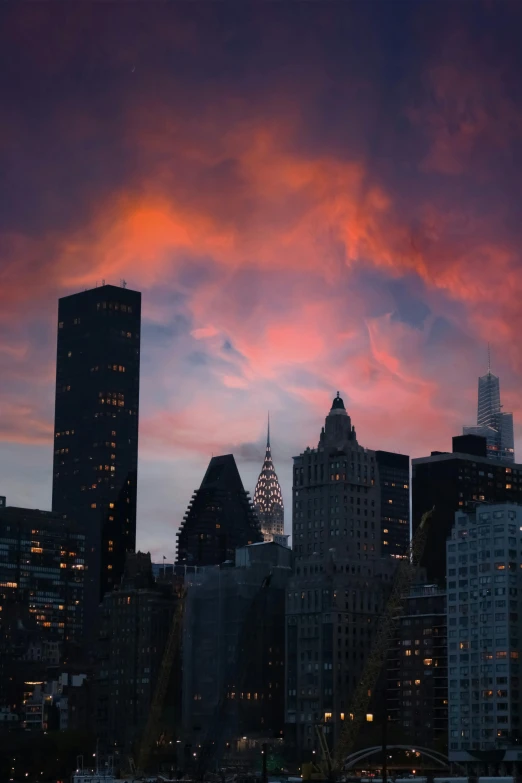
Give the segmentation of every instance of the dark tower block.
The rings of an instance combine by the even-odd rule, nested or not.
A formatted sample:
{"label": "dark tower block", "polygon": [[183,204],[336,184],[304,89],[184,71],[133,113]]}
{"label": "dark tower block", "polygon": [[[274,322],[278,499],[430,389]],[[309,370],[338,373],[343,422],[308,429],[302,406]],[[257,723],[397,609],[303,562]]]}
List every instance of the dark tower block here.
{"label": "dark tower block", "polygon": [[87,628],[92,621],[96,608],[104,594],[120,582],[123,572],[126,552],[134,550],[136,537],[136,499],[138,444],[141,296],[139,292],[108,285],[62,298],[59,302],[52,509],[84,528],[87,539],[87,566],[85,618]]}
{"label": "dark tower block", "polygon": [[410,524],[410,490],[409,485],[410,461],[407,455],[384,451],[376,451],[376,460],[378,469],[381,494],[381,535],[382,555],[398,559],[405,558],[410,538],[409,532]]}
{"label": "dark tower block", "polygon": [[248,494],[244,489],[233,455],[225,455],[212,458],[200,488],[194,493],[178,533],[177,563],[197,566],[219,564],[235,558],[235,548],[262,541],[262,536],[257,518]]}

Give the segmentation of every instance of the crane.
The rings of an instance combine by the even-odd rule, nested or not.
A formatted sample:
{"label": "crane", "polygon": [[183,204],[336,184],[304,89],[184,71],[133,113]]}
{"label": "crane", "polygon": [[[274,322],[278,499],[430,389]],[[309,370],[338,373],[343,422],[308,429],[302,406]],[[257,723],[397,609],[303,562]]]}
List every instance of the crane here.
{"label": "crane", "polygon": [[161,662],[153,697],[146,724],[141,741],[138,754],[137,773],[142,774],[145,769],[151,749],[157,735],[159,723],[163,709],[164,702],[170,679],[173,663],[180,645],[186,594],[186,588],[183,588],[179,593]]}
{"label": "crane", "polygon": [[409,545],[405,558],[401,560],[396,573],[390,597],[380,621],[370,654],[353,695],[351,705],[340,737],[332,753],[326,752],[322,727],[316,727],[320,740],[322,758],[321,771],[327,779],[334,780],[342,770],[345,758],[353,749],[393,637],[397,620],[403,609],[405,597],[414,581],[425,547],[431,518],[434,512],[434,507],[423,514],[421,521]]}

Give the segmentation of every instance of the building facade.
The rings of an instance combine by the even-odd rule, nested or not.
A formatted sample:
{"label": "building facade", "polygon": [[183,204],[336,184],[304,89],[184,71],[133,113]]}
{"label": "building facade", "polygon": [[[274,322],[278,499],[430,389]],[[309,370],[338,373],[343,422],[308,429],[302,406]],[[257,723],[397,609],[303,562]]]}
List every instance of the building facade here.
{"label": "building facade", "polygon": [[398,559],[406,557],[410,539],[410,463],[409,456],[385,451],[376,451],[375,455],[378,468],[381,497],[381,539],[382,555]]}
{"label": "building facade", "polygon": [[103,286],[59,299],[57,354],[52,510],[84,528],[88,537],[88,577],[86,585],[86,623],[90,626],[101,597],[121,581],[126,552],[135,550],[136,530],[136,498],[138,442],[141,294],[122,287]]}
{"label": "building facade", "polygon": [[85,564],[85,535],[75,524],[59,515],[44,511],[7,506],[0,510],[0,603],[2,610],[1,618],[8,615],[7,608],[10,604],[25,606],[41,632],[43,638],[60,644],[62,655],[66,655],[71,646],[81,640],[83,624]]}
{"label": "building facade", "polygon": [[281,487],[274,466],[271,453],[270,436],[270,424],[268,424],[266,450],[264,462],[258,479],[253,498],[253,503],[258,519],[263,537],[265,541],[281,540],[284,535],[284,507]]}
{"label": "building facade", "polygon": [[262,537],[257,518],[249,496],[243,486],[233,455],[223,455],[211,459],[200,487],[193,495],[183,521],[177,533],[177,561],[178,565],[195,566],[216,565],[229,560],[234,561],[236,548],[261,541]]}
{"label": "building facade", "polygon": [[189,583],[186,603],[183,645],[183,740],[199,754],[199,747],[213,750],[218,757],[245,737],[252,741],[282,736],[284,729],[284,672],[285,626],[284,601],[286,584],[291,574],[292,554],[289,549],[273,542],[264,542],[237,549],[234,564],[203,568]]}
{"label": "building facade", "polygon": [[449,704],[449,746],[450,760],[470,763],[500,761],[505,750],[512,748],[518,751],[521,737],[520,640],[522,633],[522,506],[510,504],[478,505],[473,513],[456,513],[454,528],[446,546],[448,577],[447,597]]}
{"label": "building facade", "polygon": [[[457,511],[471,512],[480,503],[492,504],[505,502],[522,503],[522,465],[510,461],[492,460],[485,456],[485,440],[477,436],[469,435],[454,438],[453,453],[432,452],[431,456],[412,460],[413,531],[415,531],[424,512],[435,507],[422,564],[427,569],[427,579],[444,587],[446,578],[445,557],[445,545],[454,523],[454,516]],[[473,449],[474,453],[467,453],[462,449]]]}
{"label": "building facade", "polygon": [[333,745],[339,736],[351,696],[363,667],[380,617],[385,606],[395,568],[395,560],[382,557],[381,528],[381,491],[375,453],[358,445],[355,430],[338,393],[322,430],[317,448],[308,448],[294,460],[293,503],[293,542],[295,557],[295,572],[288,585],[286,605],[286,721],[288,735],[294,738],[299,754],[303,757],[317,747],[315,728],[317,723],[323,723],[328,742]]}
{"label": "building facade", "polygon": [[513,415],[502,411],[499,377],[492,374],[489,366],[486,375],[479,377],[478,388],[477,425],[463,427],[463,433],[479,435],[485,437],[487,442],[487,453],[489,458],[497,460],[515,461],[514,442]]}
{"label": "building facade", "polygon": [[405,599],[404,610],[397,623],[395,637],[388,656],[386,705],[390,728],[400,730],[393,740],[435,749],[444,753],[447,749],[448,715],[447,642],[446,593],[436,585],[415,584]]}
{"label": "building facade", "polygon": [[128,753],[136,752],[147,718],[164,649],[178,597],[171,585],[155,583],[152,574],[150,555],[139,552],[128,554],[121,585],[105,595],[102,603],[99,642],[99,672],[97,718],[98,733],[108,744],[112,753],[120,754],[122,758]]}

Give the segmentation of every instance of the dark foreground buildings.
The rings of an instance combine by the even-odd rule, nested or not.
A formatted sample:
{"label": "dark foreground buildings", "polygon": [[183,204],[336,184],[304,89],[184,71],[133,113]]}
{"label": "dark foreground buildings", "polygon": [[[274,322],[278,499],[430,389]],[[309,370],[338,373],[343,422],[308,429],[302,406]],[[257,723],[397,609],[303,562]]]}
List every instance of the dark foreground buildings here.
{"label": "dark foreground buildings", "polygon": [[0,706],[21,715],[26,683],[42,678],[46,666],[61,663],[75,657],[83,631],[83,607],[85,564],[85,537],[78,527],[50,512],[6,506],[0,506]]}
{"label": "dark foreground buildings", "polygon": [[[99,651],[100,658],[98,688],[97,731],[113,753],[120,754],[118,765],[126,760],[126,754],[136,754],[148,715],[157,677],[177,600],[177,593],[172,582],[156,583],[153,578],[150,555],[140,552],[128,554],[122,584],[105,596],[101,608]],[[179,703],[179,697],[168,692],[165,701],[166,705]],[[174,727],[177,715],[166,715]],[[173,669],[179,668],[179,658],[174,662]]]}
{"label": "dark foreground buildings", "polygon": [[183,729],[185,740],[197,754],[200,746],[208,750],[213,743],[217,753],[221,753],[228,743],[233,747],[244,738],[262,740],[282,736],[284,730],[285,588],[291,573],[292,551],[274,542],[264,542],[237,549],[234,562],[201,569],[188,586],[183,643]]}
{"label": "dark foreground buildings", "polygon": [[45,638],[60,644],[63,654],[72,644],[80,641],[82,633],[85,565],[85,535],[78,527],[62,517],[51,512],[7,506],[0,510],[0,606],[4,609],[9,605],[18,604],[26,608]]}
{"label": "dark foreground buildings", "polygon": [[236,548],[262,541],[262,536],[257,518],[248,494],[244,489],[233,455],[212,457],[200,487],[193,495],[181,526],[178,532],[177,563],[189,566],[200,566],[221,564],[227,560],[234,560]]}
{"label": "dark foreground buildings", "polygon": [[423,513],[429,509],[435,507],[422,564],[426,567],[428,580],[444,585],[446,576],[446,541],[453,527],[456,512],[472,512],[479,503],[522,503],[522,465],[510,461],[489,459],[485,438],[471,434],[453,438],[453,453],[432,452],[431,456],[412,460],[413,528],[414,533]]}
{"label": "dark foreground buildings", "polygon": [[59,302],[57,356],[52,510],[84,528],[87,535],[88,580],[86,586],[86,622],[91,625],[96,607],[104,594],[120,582],[123,571],[126,552],[135,549],[136,529],[136,498],[138,439],[141,297],[139,292],[107,285],[62,298]]}

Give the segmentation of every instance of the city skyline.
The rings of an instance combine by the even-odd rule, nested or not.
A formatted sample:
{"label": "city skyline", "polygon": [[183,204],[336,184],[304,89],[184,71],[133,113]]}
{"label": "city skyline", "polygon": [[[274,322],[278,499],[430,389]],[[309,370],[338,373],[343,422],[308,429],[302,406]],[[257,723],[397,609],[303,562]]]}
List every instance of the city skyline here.
{"label": "city skyline", "polygon": [[[228,7],[152,6],[145,24],[137,3],[118,14],[108,5],[70,7],[65,37],[51,6],[16,6],[6,14],[1,62],[8,86],[0,159],[5,171],[5,197],[0,215],[0,350],[3,356],[0,401],[0,492],[12,506],[51,509],[56,320],[58,299],[105,281],[118,287],[123,278],[143,295],[137,547],[173,561],[176,527],[212,455],[234,453],[246,489],[252,494],[264,458],[265,410],[271,410],[275,462],[287,510],[291,507],[291,458],[316,442],[317,426],[334,391],[339,388],[362,444],[419,457],[441,449],[475,417],[477,376],[488,340],[492,343],[505,409],[514,412],[516,453],[521,453],[520,350],[517,341],[520,293],[520,183],[515,175],[522,109],[516,78],[522,58],[514,36],[521,10],[509,2],[491,9],[450,4],[380,4],[378,14],[366,3],[332,4],[318,18],[315,4],[278,4],[233,14]],[[95,24],[98,46],[83,31]]]}

